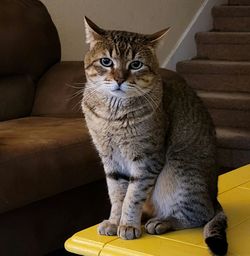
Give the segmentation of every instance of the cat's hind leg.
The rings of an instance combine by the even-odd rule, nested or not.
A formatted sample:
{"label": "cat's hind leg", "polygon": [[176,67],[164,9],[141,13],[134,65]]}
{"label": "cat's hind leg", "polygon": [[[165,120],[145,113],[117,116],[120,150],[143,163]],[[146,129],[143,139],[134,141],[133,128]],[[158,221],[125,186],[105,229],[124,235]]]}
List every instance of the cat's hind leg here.
{"label": "cat's hind leg", "polygon": [[185,211],[185,208],[179,208],[181,209],[177,210],[177,214],[175,213],[174,212],[172,216],[167,217],[157,216],[153,218],[149,219],[145,225],[146,232],[150,234],[157,235],[163,234],[170,231],[179,230],[204,226],[213,216],[213,211],[207,211],[208,213],[204,215],[199,213],[199,212],[195,214],[194,215],[195,209],[193,211],[193,215],[188,212]]}
{"label": "cat's hind leg", "polygon": [[186,222],[182,222],[182,221],[174,217],[162,218],[158,218],[156,217],[149,220],[148,221],[145,225],[146,232],[153,235],[158,235],[163,234],[170,231],[179,230],[189,228],[196,227],[197,225],[190,223]]}
{"label": "cat's hind leg", "polygon": [[149,220],[148,221],[145,225],[145,228],[147,233],[157,235],[165,233],[169,231],[173,230],[173,224],[171,220],[169,219],[168,221],[167,219],[165,220],[158,218],[153,218]]}
{"label": "cat's hind leg", "polygon": [[162,234],[172,230],[177,230],[196,227],[203,226],[214,216],[214,208],[207,191],[205,182],[197,177],[199,175],[193,175],[187,176],[183,170],[175,167],[168,162],[168,163],[160,174],[155,185],[151,198],[155,211],[155,216],[146,223],[145,227],[147,232],[151,234]]}

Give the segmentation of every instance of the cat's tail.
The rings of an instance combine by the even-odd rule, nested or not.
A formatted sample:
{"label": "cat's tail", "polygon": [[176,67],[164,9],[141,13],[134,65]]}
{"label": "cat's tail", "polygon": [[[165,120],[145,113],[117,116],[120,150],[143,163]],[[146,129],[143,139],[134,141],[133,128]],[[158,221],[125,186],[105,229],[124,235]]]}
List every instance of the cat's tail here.
{"label": "cat's tail", "polygon": [[216,211],[214,217],[205,225],[204,230],[204,235],[205,241],[208,246],[213,253],[217,255],[224,255],[226,254],[228,249],[228,245],[226,235],[227,222],[227,218],[221,206],[218,201]]}

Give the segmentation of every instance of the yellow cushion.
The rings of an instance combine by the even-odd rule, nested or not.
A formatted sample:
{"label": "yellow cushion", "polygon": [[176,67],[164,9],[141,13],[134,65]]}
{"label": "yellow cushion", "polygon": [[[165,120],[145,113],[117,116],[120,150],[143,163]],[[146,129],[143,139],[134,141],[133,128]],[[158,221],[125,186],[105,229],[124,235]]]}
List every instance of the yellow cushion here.
{"label": "yellow cushion", "polygon": [[[106,236],[101,236],[97,234],[97,226],[94,226],[77,233],[67,240],[64,247],[70,252],[86,256],[163,256],[167,255],[176,256],[191,256],[195,255],[204,256],[209,256],[210,254],[206,245],[203,240],[202,228],[190,229],[179,231],[170,232],[163,235],[151,235],[144,233],[140,239],[132,240],[123,240],[115,236],[108,237]],[[227,232],[228,236],[229,248],[228,256],[250,256],[250,164],[220,176],[219,179],[219,199],[228,217],[228,228]]]}

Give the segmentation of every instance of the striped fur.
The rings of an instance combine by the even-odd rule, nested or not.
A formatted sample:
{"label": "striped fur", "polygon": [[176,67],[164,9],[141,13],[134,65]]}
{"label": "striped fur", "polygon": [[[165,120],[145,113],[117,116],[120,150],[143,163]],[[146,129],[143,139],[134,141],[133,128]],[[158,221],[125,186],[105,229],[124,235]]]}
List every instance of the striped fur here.
{"label": "striped fur", "polygon": [[[85,69],[87,81],[83,96],[82,107],[90,134],[102,160],[106,175],[110,199],[112,207],[109,219],[101,223],[98,230],[101,235],[118,235],[124,239],[133,239],[141,236],[141,220],[143,209],[150,217],[145,226],[147,232],[151,234],[161,234],[168,231],[194,227],[204,226],[204,237],[211,250],[219,255],[223,255],[227,252],[226,232],[226,217],[217,200],[217,177],[215,163],[215,132],[211,119],[200,100],[192,90],[181,80],[171,79],[163,86],[159,71],[159,67],[155,52],[155,48],[159,39],[165,34],[167,29],[151,35],[144,35],[121,31],[108,31],[102,29],[86,18],[86,27],[87,41],[90,45],[90,49],[85,57]],[[132,68],[142,64],[140,68]]]}

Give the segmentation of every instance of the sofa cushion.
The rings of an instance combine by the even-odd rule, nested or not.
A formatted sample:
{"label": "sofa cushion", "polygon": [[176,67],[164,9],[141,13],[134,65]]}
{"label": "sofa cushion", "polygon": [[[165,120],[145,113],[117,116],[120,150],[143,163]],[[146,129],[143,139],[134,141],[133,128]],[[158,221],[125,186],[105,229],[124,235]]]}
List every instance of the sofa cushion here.
{"label": "sofa cushion", "polygon": [[59,117],[63,116],[72,117],[82,117],[81,104],[82,94],[84,86],[85,80],[85,75],[83,62],[77,61],[65,61],[56,64],[48,70],[38,83],[37,88],[32,114],[36,116],[53,116]]}
{"label": "sofa cushion", "polygon": [[34,94],[35,90],[33,81],[28,76],[22,75],[12,75],[14,76],[0,77],[0,121],[21,117],[28,116],[31,112],[34,99]]}
{"label": "sofa cushion", "polygon": [[95,150],[91,143],[83,118],[57,118],[35,117],[27,117],[14,120],[5,121],[0,123],[0,213],[7,211],[56,194],[87,183],[103,178],[104,174],[99,159]]}
{"label": "sofa cushion", "polygon": [[60,43],[57,31],[45,6],[39,0],[1,0],[0,3],[0,53],[0,75],[24,74],[28,74],[34,79],[38,78],[53,64],[60,60]]}

